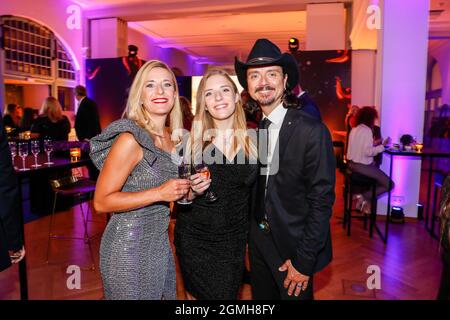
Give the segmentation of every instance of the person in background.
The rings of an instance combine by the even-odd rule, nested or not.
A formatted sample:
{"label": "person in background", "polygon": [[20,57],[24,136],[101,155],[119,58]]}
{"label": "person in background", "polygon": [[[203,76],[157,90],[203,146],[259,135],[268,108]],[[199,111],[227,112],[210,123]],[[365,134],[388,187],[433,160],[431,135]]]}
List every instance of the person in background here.
{"label": "person in background", "polygon": [[[182,130],[182,113],[179,102],[179,94],[176,78],[168,66],[160,61],[153,60],[146,62],[137,73],[131,88],[123,118],[112,123],[100,134],[92,138],[90,142],[91,152],[90,157],[100,171],[94,197],[94,206],[97,211],[114,213],[108,223],[102,237],[100,248],[100,270],[102,278],[105,298],[109,300],[137,299],[146,300],[176,299],[176,278],[174,258],[169,241],[168,230],[170,215],[169,203],[178,200],[190,191],[190,180],[177,178],[178,168],[172,157],[175,145],[178,141],[172,141],[171,135],[176,130]],[[165,127],[166,119],[169,115],[171,128]]]}
{"label": "person in background", "polygon": [[58,100],[54,97],[49,96],[45,99],[39,113],[39,117],[36,119],[31,128],[31,133],[39,133],[41,139],[50,138],[54,140],[67,141],[71,129],[69,120],[63,113],[62,108]]}
{"label": "person in background", "polygon": [[23,244],[23,236],[20,225],[21,221],[19,214],[21,214],[19,196],[19,192],[17,178],[15,175],[10,152],[7,141],[6,133],[4,129],[3,121],[0,117],[0,272],[7,268],[13,263],[17,263],[23,259],[25,255],[25,250]]}
{"label": "person in background", "polygon": [[191,103],[186,97],[182,96],[180,96],[180,102],[181,108],[183,115],[183,128],[188,131],[192,130],[191,129],[192,123],[194,116],[192,113],[191,107]]}
{"label": "person in background", "polygon": [[[349,169],[353,171],[377,180],[376,195],[378,197],[389,190],[389,177],[380,169],[375,164],[374,157],[384,151],[386,146],[390,140],[389,136],[382,143],[376,146],[374,145],[373,130],[375,121],[378,116],[376,109],[372,107],[366,106],[360,109],[357,114],[356,126],[352,128],[350,132],[347,153],[347,160]],[[366,214],[370,214],[371,190],[368,190],[362,194],[356,196],[357,200],[356,207]],[[391,181],[393,189],[395,183]]]}
{"label": "person in background", "polygon": [[300,85],[298,83],[294,90],[295,93],[298,92],[297,96],[299,101],[299,105],[301,109],[302,110],[317,119],[321,121],[322,121],[321,114],[319,109],[315,102],[313,101],[306,91],[304,91]]}
{"label": "person in background", "polygon": [[23,109],[20,105],[14,104],[8,104],[6,110],[5,114],[3,118],[4,125],[5,127],[9,127],[13,129],[20,129],[21,123],[21,119],[23,115]]}
{"label": "person in background", "polygon": [[21,131],[27,131],[31,130],[32,125],[37,118],[38,117],[38,113],[36,109],[31,108],[27,107],[28,108],[25,108],[23,112],[23,116],[21,120],[21,125],[20,127]]}
{"label": "person in background", "polygon": [[74,126],[78,140],[81,141],[89,141],[93,137],[97,135],[101,132],[101,128],[98,111],[97,104],[91,99],[87,97],[86,88],[83,86],[79,85],[75,87],[75,96],[79,104],[78,109],[76,115]]}
{"label": "person in background", "polygon": [[346,155],[347,154],[348,144],[350,132],[352,128],[356,127],[357,114],[359,109],[360,109],[359,106],[355,105],[351,105],[348,109],[348,111],[345,118],[346,136],[345,145],[344,155]]}

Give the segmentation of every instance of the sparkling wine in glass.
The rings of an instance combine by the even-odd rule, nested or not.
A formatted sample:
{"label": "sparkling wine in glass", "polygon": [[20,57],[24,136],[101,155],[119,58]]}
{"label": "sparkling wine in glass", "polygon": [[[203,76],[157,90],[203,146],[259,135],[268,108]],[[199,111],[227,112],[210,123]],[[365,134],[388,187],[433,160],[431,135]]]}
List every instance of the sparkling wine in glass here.
{"label": "sparkling wine in glass", "polygon": [[46,165],[51,165],[55,163],[51,161],[50,156],[50,155],[53,150],[53,141],[49,139],[45,139],[44,142],[44,151],[46,152],[47,156],[47,162],[43,163]]}
{"label": "sparkling wine in glass", "polygon": [[37,167],[41,167],[43,165],[38,164],[37,161],[38,154],[40,153],[40,143],[38,140],[34,140],[32,141],[31,142],[31,153],[33,154],[35,162],[32,166],[32,167],[37,168]]}
{"label": "sparkling wine in glass", "polygon": [[[196,173],[200,173],[205,179],[209,179],[211,175],[209,170],[207,166],[204,163],[194,164],[194,168],[196,172]],[[218,197],[214,192],[208,189],[205,194],[204,197],[206,202],[211,203],[217,201]]]}
{"label": "sparkling wine in glass", "polygon": [[21,169],[18,170],[20,171],[26,171],[31,169],[27,168],[26,169],[25,160],[29,153],[28,146],[28,142],[20,142],[18,145],[18,153],[19,155],[22,159],[22,164],[23,164]]}
{"label": "sparkling wine in glass", "polygon": [[[182,163],[178,166],[178,175],[180,179],[189,179],[189,178],[191,174],[191,168],[190,164]],[[178,204],[182,204],[185,205],[190,204],[193,202],[189,200],[188,199],[186,194],[183,198],[177,201]]]}
{"label": "sparkling wine in glass", "polygon": [[[9,143],[8,141],[10,151],[13,164],[14,164],[14,160],[17,155],[17,146],[16,142],[12,141],[10,141]],[[14,168],[16,170],[18,169],[15,165]]]}

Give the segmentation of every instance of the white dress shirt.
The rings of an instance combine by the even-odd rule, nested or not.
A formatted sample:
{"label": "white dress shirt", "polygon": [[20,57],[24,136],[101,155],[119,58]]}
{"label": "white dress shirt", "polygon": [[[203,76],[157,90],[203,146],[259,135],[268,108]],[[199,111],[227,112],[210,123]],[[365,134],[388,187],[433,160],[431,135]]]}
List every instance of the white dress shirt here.
{"label": "white dress shirt", "polygon": [[375,156],[385,150],[384,145],[373,146],[373,132],[367,125],[361,124],[351,129],[349,137],[347,155],[347,159],[359,164],[372,165],[374,156]]}
{"label": "white dress shirt", "polygon": [[[283,107],[283,104],[281,103],[267,116],[264,115],[262,119],[267,118],[271,121],[268,131],[269,131],[268,144],[268,172],[270,172],[270,167],[272,159],[278,139],[280,130],[284,119],[287,112],[287,109]],[[268,173],[265,178],[268,179]]]}

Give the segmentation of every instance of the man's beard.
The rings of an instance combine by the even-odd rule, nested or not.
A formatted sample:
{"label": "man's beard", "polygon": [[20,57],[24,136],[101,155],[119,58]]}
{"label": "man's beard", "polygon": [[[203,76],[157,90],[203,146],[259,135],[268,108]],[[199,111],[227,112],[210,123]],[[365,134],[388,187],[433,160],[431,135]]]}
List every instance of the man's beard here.
{"label": "man's beard", "polygon": [[[261,96],[256,96],[256,99],[255,99],[259,104],[261,106],[267,106],[271,105],[275,102],[281,98],[278,96],[265,96],[267,97]],[[275,88],[274,88],[270,86],[262,86],[264,87],[259,87],[255,89],[255,95],[260,91],[267,91],[272,90],[270,91],[275,91]]]}

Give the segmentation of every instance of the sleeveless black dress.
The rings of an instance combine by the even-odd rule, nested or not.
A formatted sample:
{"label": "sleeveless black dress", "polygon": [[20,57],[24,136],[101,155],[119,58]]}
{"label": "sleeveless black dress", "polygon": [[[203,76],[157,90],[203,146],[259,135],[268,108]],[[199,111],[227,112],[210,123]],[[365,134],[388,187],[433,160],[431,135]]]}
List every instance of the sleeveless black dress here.
{"label": "sleeveless black dress", "polygon": [[197,299],[217,300],[230,299],[236,299],[243,277],[246,247],[249,223],[249,205],[251,188],[257,177],[257,164],[250,164],[247,159],[242,165],[244,154],[241,149],[231,162],[226,159],[219,149],[213,148],[223,160],[208,165],[211,175],[212,182],[210,188],[218,196],[218,200],[213,203],[207,203],[202,196],[195,199],[190,208],[182,208],[178,214],[174,235],[174,242],[186,290]]}

